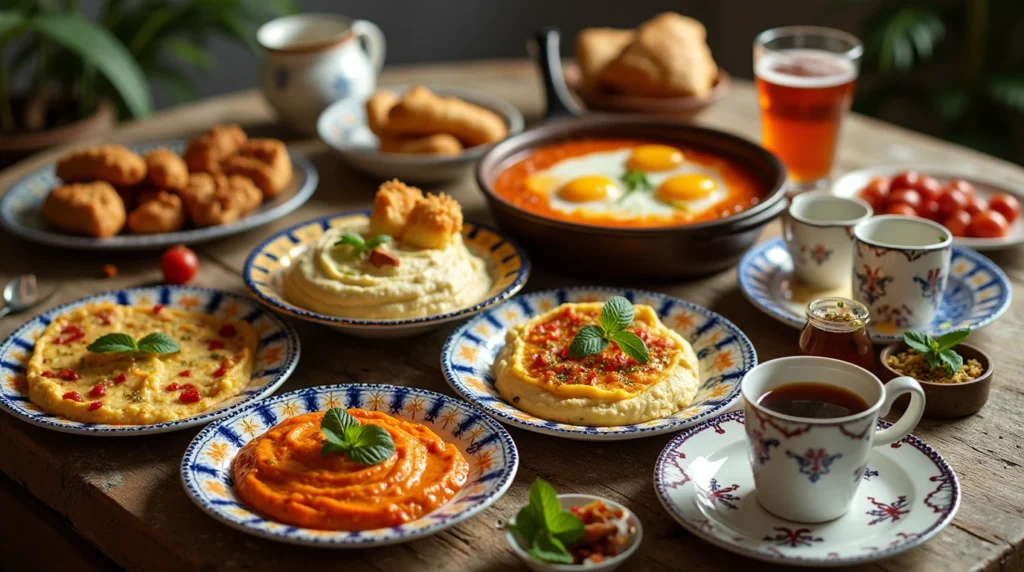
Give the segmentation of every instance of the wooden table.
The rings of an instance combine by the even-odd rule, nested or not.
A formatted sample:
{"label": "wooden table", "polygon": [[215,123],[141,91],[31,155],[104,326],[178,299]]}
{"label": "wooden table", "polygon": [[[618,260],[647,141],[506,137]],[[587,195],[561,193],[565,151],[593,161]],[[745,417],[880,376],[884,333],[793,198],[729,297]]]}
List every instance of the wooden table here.
{"label": "wooden table", "polygon": [[[626,565],[631,570],[745,570],[762,565],[711,546],[682,530],[659,505],[652,484],[653,463],[671,435],[614,443],[571,442],[510,428],[523,460],[510,492],[478,517],[433,537],[394,547],[344,552],[299,548],[258,539],[229,529],[200,512],[186,497],[178,480],[180,457],[196,430],[140,438],[92,438],[51,432],[0,414],[0,469],[51,509],[45,509],[8,481],[0,481],[0,504],[5,523],[0,561],[18,565],[18,554],[37,554],[49,565],[58,557],[82,567],[110,566],[86,544],[60,531],[69,525],[116,564],[136,571],[228,568],[267,569],[302,566],[362,570],[501,570],[519,566],[494,524],[513,515],[526,500],[528,486],[539,475],[559,490],[604,495],[632,507],[647,530],[641,550]],[[1018,296],[1009,312],[997,323],[971,338],[997,358],[998,372],[989,403],[979,414],[956,422],[923,422],[917,432],[949,460],[961,479],[964,497],[954,523],[926,545],[863,570],[1007,570],[1024,568],[1024,427],[1020,422],[1024,401],[1024,359],[1019,336],[1024,322],[1024,299]],[[412,385],[451,394],[439,371],[438,354],[451,327],[421,338],[394,343],[354,339],[302,322],[294,322],[304,345],[301,363],[281,391],[322,384],[372,382]],[[240,274],[245,257],[267,234],[325,213],[368,205],[378,182],[350,171],[316,139],[288,140],[312,158],[320,171],[321,185],[307,205],[281,220],[242,235],[196,248],[201,258],[200,285],[244,292]],[[0,282],[22,272],[36,272],[60,287],[50,306],[104,290],[151,283],[160,279],[156,253],[96,254],[47,248],[5,237]],[[994,177],[1024,183],[1024,172],[1012,164],[856,115],[846,121],[838,171],[883,163],[913,161],[979,169]],[[534,120],[542,114],[539,77],[525,61],[450,64],[387,70],[381,83],[436,82],[477,89],[509,100]],[[631,284],[672,294],[713,309],[740,326],[754,342],[762,361],[795,353],[797,333],[754,309],[740,294],[734,269],[688,284]],[[251,129],[280,135],[264,102],[256,92],[245,92],[171,110],[117,130],[111,138],[121,142],[191,135],[214,123],[237,122]],[[749,83],[737,80],[727,98],[701,117],[700,122],[757,140],[760,128],[754,94]],[[468,219],[489,220],[482,196],[470,178],[442,188],[462,202]],[[992,253],[1018,287],[1024,283],[1024,250]],[[578,283],[572,277],[539,267],[530,279],[528,291]],[[0,190],[54,157],[55,151],[0,174]],[[28,318],[24,315],[0,319],[0,337],[5,336]],[[111,280],[99,277],[104,263],[117,264],[121,274]]]}

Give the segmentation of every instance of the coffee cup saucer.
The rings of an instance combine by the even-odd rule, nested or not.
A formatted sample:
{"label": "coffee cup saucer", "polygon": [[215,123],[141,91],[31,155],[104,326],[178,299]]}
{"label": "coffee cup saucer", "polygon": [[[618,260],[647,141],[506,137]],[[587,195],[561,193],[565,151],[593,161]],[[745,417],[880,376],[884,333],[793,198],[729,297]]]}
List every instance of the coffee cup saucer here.
{"label": "coffee cup saucer", "polygon": [[[864,473],[850,477],[862,479],[850,511],[838,519],[822,523],[797,523],[774,516],[759,504],[748,459],[743,411],[722,414],[683,431],[666,446],[656,464],[654,481],[659,500],[672,517],[688,531],[717,546],[751,558],[779,564],[814,567],[851,566],[885,559],[910,549],[930,539],[952,521],[960,502],[960,485],[951,467],[934,449],[913,435],[887,446],[873,449]],[[878,421],[881,428],[892,425],[885,421]]]}

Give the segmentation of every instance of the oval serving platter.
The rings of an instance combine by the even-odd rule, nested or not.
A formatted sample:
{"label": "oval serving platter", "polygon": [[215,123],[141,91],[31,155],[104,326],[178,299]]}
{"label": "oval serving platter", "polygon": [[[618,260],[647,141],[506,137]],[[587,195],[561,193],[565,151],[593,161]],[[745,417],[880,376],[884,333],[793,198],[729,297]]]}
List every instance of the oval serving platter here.
{"label": "oval serving platter", "polygon": [[[1008,277],[999,267],[986,257],[968,248],[953,245],[949,278],[938,313],[928,333],[937,336],[965,327],[976,329],[986,326],[1001,316],[1010,306],[1012,290]],[[836,291],[820,292],[807,290],[794,282],[792,259],[781,236],[758,244],[743,257],[738,268],[739,283],[744,296],[758,309],[781,322],[800,329],[806,324],[805,311],[807,303],[820,296],[851,296],[850,291],[840,292]],[[885,321],[873,316],[868,332],[875,343],[892,343],[903,340],[903,328],[898,319]]]}
{"label": "oval serving platter", "polygon": [[[518,468],[518,453],[512,438],[502,426],[465,402],[423,389],[375,384],[357,384],[313,387],[282,394],[258,403],[252,403],[202,430],[187,448],[181,466],[181,480],[188,496],[201,510],[228,526],[260,537],[292,544],[332,548],[359,548],[396,544],[431,535],[455,525],[480,513],[503,495],[512,483]],[[333,407],[360,408],[384,412],[397,418],[423,424],[446,441],[456,445],[470,464],[469,480],[453,499],[438,509],[418,519],[395,527],[353,532],[306,529],[270,521],[247,508],[234,493],[230,468],[237,452],[247,443],[284,419],[301,414],[325,410]]]}
{"label": "oval serving platter", "polygon": [[463,240],[471,252],[485,260],[494,283],[483,300],[473,305],[437,315],[397,320],[367,320],[343,318],[319,313],[299,307],[286,300],[281,293],[280,286],[283,275],[299,256],[318,240],[328,229],[342,225],[347,220],[354,217],[369,217],[370,210],[357,210],[330,215],[298,224],[273,235],[255,248],[245,263],[243,276],[249,289],[255,298],[268,307],[285,315],[329,326],[342,332],[360,337],[389,338],[417,335],[451,321],[466,318],[511,297],[525,285],[531,270],[531,263],[525,250],[516,243],[492,228],[472,221],[465,221],[462,232]]}
{"label": "oval serving platter", "polygon": [[[448,383],[458,394],[502,422],[535,432],[571,439],[602,441],[633,439],[680,430],[727,409],[738,399],[742,376],[758,363],[754,346],[741,330],[723,317],[707,309],[683,300],[658,293],[639,290],[601,287],[576,287],[528,293],[484,311],[458,328],[448,339],[442,351],[441,366]],[[504,400],[494,385],[493,365],[505,342],[505,336],[510,328],[566,302],[603,301],[614,295],[624,296],[635,304],[647,304],[653,307],[664,324],[690,341],[699,359],[701,384],[697,394],[690,406],[670,416],[634,425],[597,427],[565,424],[541,419],[525,412]]]}
{"label": "oval serving platter", "polygon": [[[184,286],[152,286],[112,291],[88,297],[58,306],[31,319],[12,333],[0,346],[0,408],[29,423],[56,431],[97,436],[126,436],[156,434],[200,426],[231,413],[272,393],[286,381],[297,365],[300,354],[299,338],[292,327],[245,296],[204,288]],[[32,355],[36,339],[53,319],[76,307],[95,302],[114,302],[121,305],[161,304],[169,308],[191,311],[200,311],[221,318],[246,321],[253,326],[259,336],[253,375],[245,389],[236,396],[223,402],[215,409],[190,418],[147,425],[128,425],[94,424],[68,420],[47,413],[29,400],[24,383],[25,368]]]}
{"label": "oval serving platter", "polygon": [[[10,232],[29,241],[58,247],[87,250],[139,250],[163,248],[179,244],[195,244],[236,234],[266,224],[295,210],[307,201],[316,189],[318,182],[318,172],[310,160],[302,154],[289,147],[289,153],[293,166],[293,177],[287,188],[277,196],[264,202],[257,210],[232,223],[199,228],[189,228],[175,232],[155,234],[119,234],[105,239],[61,233],[49,228],[41,217],[42,205],[50,190],[61,183],[55,172],[55,164],[51,164],[27,176],[12,186],[0,199],[0,223]],[[182,138],[129,145],[125,146],[138,153],[144,153],[156,147],[166,147],[179,154],[183,151],[187,142]]]}

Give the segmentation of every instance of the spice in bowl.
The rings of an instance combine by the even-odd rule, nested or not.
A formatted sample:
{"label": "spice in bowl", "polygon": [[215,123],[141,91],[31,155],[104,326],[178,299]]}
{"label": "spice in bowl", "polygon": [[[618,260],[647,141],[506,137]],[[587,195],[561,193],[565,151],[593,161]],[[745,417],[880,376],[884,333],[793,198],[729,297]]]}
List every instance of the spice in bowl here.
{"label": "spice in bowl", "polygon": [[948,333],[936,339],[922,332],[909,331],[904,334],[904,341],[909,349],[888,356],[887,365],[899,374],[910,376],[920,381],[942,384],[957,384],[972,381],[984,374],[984,367],[977,359],[965,360],[953,349],[964,341],[970,333],[970,329],[963,329]]}

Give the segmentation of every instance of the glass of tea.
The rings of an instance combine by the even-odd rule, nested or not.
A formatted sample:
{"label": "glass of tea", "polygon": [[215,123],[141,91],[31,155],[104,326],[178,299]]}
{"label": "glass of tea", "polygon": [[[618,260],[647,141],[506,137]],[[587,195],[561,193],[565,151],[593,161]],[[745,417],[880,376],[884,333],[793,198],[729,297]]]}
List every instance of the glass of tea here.
{"label": "glass of tea", "polygon": [[813,26],[791,26],[766,30],[757,36],[754,45],[754,68],[761,115],[763,146],[777,155],[787,167],[791,183],[790,194],[825,188],[832,167],[843,117],[848,113],[864,47],[855,36],[839,30]]}

